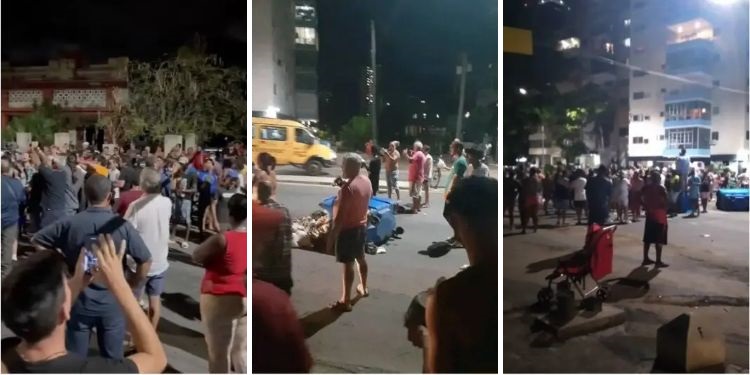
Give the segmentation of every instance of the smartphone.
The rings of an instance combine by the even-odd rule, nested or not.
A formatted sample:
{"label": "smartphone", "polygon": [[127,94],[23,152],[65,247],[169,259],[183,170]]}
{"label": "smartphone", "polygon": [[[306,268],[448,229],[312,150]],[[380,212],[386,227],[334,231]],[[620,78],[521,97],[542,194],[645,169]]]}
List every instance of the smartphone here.
{"label": "smartphone", "polygon": [[37,148],[39,145],[38,141],[32,141],[31,144],[32,148]]}
{"label": "smartphone", "polygon": [[84,271],[90,275],[94,269],[95,270],[98,265],[98,259],[94,250],[93,245],[97,243],[98,239],[97,237],[89,237],[86,242],[84,246]]}

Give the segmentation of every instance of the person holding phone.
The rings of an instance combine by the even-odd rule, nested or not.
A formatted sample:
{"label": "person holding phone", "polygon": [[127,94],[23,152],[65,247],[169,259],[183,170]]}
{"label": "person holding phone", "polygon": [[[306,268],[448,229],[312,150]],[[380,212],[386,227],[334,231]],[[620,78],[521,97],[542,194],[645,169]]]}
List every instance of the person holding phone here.
{"label": "person holding phone", "polygon": [[[44,251],[33,254],[21,262],[3,281],[2,302],[5,306],[2,310],[2,321],[17,337],[3,339],[2,352],[3,373],[160,373],[165,369],[167,362],[166,354],[155,330],[141,310],[129,287],[122,270],[122,257],[128,247],[125,241],[120,242],[118,252],[112,236],[98,236],[91,246],[97,260],[97,267],[86,272],[84,251],[78,250],[72,273],[68,261],[56,251]],[[67,349],[65,344],[66,324],[72,318],[72,309],[79,294],[94,278],[106,286],[112,293],[127,321],[134,339],[136,352],[126,358],[115,359],[82,355]],[[18,303],[22,300],[36,303]]]}
{"label": "person holding phone", "polygon": [[[73,268],[81,248],[90,243],[92,237],[102,234],[110,234],[116,242],[127,241],[125,251],[137,264],[136,271],[127,281],[133,290],[145,281],[151,267],[151,254],[138,232],[129,222],[112,212],[109,203],[111,195],[111,181],[106,177],[96,174],[89,177],[84,184],[84,191],[89,204],[87,209],[75,215],[61,219],[37,232],[32,239],[32,243],[40,252],[49,249],[60,249],[69,267]],[[72,307],[66,333],[66,346],[68,350],[83,356],[87,355],[91,333],[96,328],[99,350],[104,358],[121,359],[123,355],[123,346],[125,335],[125,320],[114,294],[105,285],[95,282],[83,290],[81,297],[76,300]]]}

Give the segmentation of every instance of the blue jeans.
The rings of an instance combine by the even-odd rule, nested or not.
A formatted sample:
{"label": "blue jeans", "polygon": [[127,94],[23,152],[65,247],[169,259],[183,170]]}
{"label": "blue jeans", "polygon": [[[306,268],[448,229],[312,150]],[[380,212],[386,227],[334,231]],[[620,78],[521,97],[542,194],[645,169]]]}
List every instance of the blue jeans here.
{"label": "blue jeans", "polygon": [[71,319],[67,322],[66,337],[66,347],[68,351],[75,353],[83,357],[88,357],[88,352],[91,332],[94,327],[97,333],[97,341],[101,357],[115,359],[122,359],[124,355],[124,344],[126,323],[124,317],[118,312],[116,313],[104,313],[97,317],[78,314],[71,314]]}

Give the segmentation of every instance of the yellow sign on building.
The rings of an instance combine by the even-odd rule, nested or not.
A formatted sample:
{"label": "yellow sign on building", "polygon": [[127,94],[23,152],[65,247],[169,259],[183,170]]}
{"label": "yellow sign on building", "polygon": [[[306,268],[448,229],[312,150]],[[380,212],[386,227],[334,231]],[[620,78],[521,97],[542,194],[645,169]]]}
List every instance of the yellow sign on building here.
{"label": "yellow sign on building", "polygon": [[503,53],[511,53],[527,55],[533,55],[533,45],[532,32],[528,30],[510,27],[503,27]]}

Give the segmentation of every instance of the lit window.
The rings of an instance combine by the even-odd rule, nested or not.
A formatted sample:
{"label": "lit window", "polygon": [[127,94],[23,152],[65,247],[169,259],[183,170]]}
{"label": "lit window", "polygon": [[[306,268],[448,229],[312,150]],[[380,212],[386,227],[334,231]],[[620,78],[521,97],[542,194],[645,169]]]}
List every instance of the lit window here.
{"label": "lit window", "polygon": [[559,41],[558,43],[557,50],[560,51],[572,49],[576,48],[580,48],[580,39],[576,37],[572,37],[570,38],[564,39]]}
{"label": "lit window", "polygon": [[604,44],[604,48],[606,52],[610,54],[614,54],[614,44],[610,42],[608,42]]}
{"label": "lit window", "polygon": [[311,27],[295,27],[296,37],[295,41],[297,44],[310,45],[317,45],[316,34],[316,30]]}
{"label": "lit window", "polygon": [[629,38],[625,38],[623,42],[624,46],[629,48],[631,45],[631,39]]}

